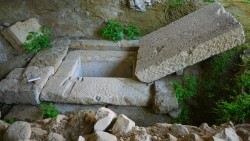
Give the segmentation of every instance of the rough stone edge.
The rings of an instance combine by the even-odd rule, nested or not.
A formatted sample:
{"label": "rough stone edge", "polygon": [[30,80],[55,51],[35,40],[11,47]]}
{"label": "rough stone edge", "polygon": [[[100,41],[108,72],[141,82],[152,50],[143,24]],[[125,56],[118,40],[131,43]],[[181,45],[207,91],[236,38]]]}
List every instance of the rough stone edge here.
{"label": "rough stone edge", "polygon": [[[200,58],[198,60],[202,61],[212,56],[220,53],[221,52],[226,51],[232,48],[245,42],[245,36],[244,31],[242,25],[240,25],[240,27],[234,29],[226,33],[219,36],[215,37],[212,39],[198,45],[194,48],[191,48],[194,50],[185,50],[174,56],[173,57],[166,60],[157,65],[153,65],[148,69],[142,68],[144,69],[140,69],[136,66],[135,73],[139,80],[143,82],[147,82],[148,83],[156,80],[170,74],[189,66],[199,62],[200,61],[195,61],[198,59],[193,59],[193,54],[197,54],[199,55],[194,57],[196,58]],[[181,66],[183,67],[175,68],[175,71],[166,71],[166,66]],[[217,44],[223,44],[223,45],[219,46],[215,50],[211,50],[211,48],[210,44],[214,44],[219,45]],[[208,53],[200,53],[205,50],[206,50],[206,52],[210,51],[211,52],[208,56],[207,54]],[[147,79],[148,74],[152,76],[152,73],[154,77],[148,78]],[[227,40],[227,44],[224,44],[224,41]],[[177,65],[176,62],[181,62]],[[185,62],[185,65],[183,65],[183,62]],[[160,73],[155,73],[155,72],[159,72]],[[203,55],[207,55],[207,56],[203,56]]]}

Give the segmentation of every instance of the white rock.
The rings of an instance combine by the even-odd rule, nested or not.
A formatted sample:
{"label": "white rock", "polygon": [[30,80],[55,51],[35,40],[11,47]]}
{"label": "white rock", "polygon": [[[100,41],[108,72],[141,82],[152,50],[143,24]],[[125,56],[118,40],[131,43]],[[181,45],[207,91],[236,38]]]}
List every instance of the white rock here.
{"label": "white rock", "polygon": [[31,128],[32,132],[35,136],[42,136],[47,134],[47,131],[40,128]]}
{"label": "white rock", "polygon": [[211,126],[210,128],[209,125],[206,123],[204,123],[202,124],[198,127],[206,132],[211,132],[212,130]]}
{"label": "white rock", "polygon": [[102,131],[98,131],[96,132],[90,136],[89,141],[117,141],[117,140],[116,136],[113,135]]}
{"label": "white rock", "polygon": [[222,5],[217,2],[208,5],[176,21],[145,36],[140,39],[138,54],[135,73],[139,80],[146,82],[151,82],[189,66],[199,62],[219,53],[223,52],[243,43],[244,43],[245,39],[244,31],[242,26],[233,16],[226,12]]}
{"label": "white rock", "polygon": [[203,141],[203,139],[198,135],[194,133],[186,135],[184,137],[177,141]]}
{"label": "white rock", "polygon": [[26,122],[18,121],[16,122],[9,126],[9,127],[6,131],[4,135],[4,141],[14,141],[21,140],[30,139],[31,133],[31,131],[30,124]]}
{"label": "white rock", "polygon": [[190,133],[189,132],[187,128],[180,124],[172,124],[174,125],[170,126],[169,131],[169,133],[178,138],[186,135]]}
{"label": "white rock", "polygon": [[84,137],[80,136],[79,136],[77,141],[86,141]]}
{"label": "white rock", "polygon": [[135,4],[135,7],[140,11],[146,11],[146,9],[145,5],[144,0],[134,0]]}
{"label": "white rock", "polygon": [[52,133],[52,132],[48,135],[47,140],[48,141],[66,141],[66,139],[62,136],[56,133]]}
{"label": "white rock", "polygon": [[130,133],[133,135],[130,136],[130,140],[135,141],[150,141],[150,135],[148,135],[145,128],[143,127],[134,127]]}
{"label": "white rock", "polygon": [[94,130],[97,131],[103,131],[107,129],[110,125],[112,122],[117,116],[114,112],[107,108],[103,107],[102,107],[98,109],[96,115],[97,122],[96,123],[94,127]]}
{"label": "white rock", "polygon": [[132,130],[133,127],[135,127],[135,122],[134,122],[126,116],[122,114],[118,116],[116,121],[112,129],[112,134],[117,135],[115,136],[120,136],[125,134]]}
{"label": "white rock", "polygon": [[167,140],[168,141],[176,141],[178,139],[172,135],[168,133],[166,138]]}
{"label": "white rock", "polygon": [[234,130],[235,129],[229,128],[225,128],[224,130],[220,132],[215,134],[214,137],[215,137],[226,140],[227,141],[241,141],[240,137],[238,136]]}

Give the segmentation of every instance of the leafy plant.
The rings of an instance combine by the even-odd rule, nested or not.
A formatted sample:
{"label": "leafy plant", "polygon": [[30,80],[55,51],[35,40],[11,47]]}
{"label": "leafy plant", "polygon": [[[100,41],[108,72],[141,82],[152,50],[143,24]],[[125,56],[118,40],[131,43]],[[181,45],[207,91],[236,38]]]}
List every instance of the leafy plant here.
{"label": "leafy plant", "polygon": [[124,39],[132,40],[133,39],[137,39],[141,34],[140,30],[134,25],[130,24],[128,25],[124,25],[118,22],[112,20],[108,20],[105,28],[103,28],[102,33],[102,37],[106,38],[113,41],[116,41]]}
{"label": "leafy plant", "polygon": [[173,7],[183,6],[185,3],[185,1],[183,0],[170,0],[168,1],[170,6]]}
{"label": "leafy plant", "polygon": [[131,24],[126,26],[125,27],[125,35],[127,35],[127,39],[131,40],[136,39],[140,36],[141,36],[141,32],[135,25]]}
{"label": "leafy plant", "polygon": [[196,94],[197,90],[197,82],[196,78],[192,76],[184,75],[184,77],[182,83],[176,82],[172,82],[172,86],[174,87],[174,93],[178,101],[179,107],[182,111],[178,117],[178,118],[174,120],[174,122],[179,123],[186,124],[190,124],[190,119],[189,115],[190,113],[190,109],[188,103],[187,103],[194,94]]}
{"label": "leafy plant", "polygon": [[218,102],[217,103],[217,107],[214,109],[216,114],[219,115],[220,119],[218,120],[221,122],[226,122],[231,121],[238,122],[242,122],[248,117],[250,117],[250,94],[245,93],[243,94],[242,94],[232,98],[232,99],[236,99],[231,102],[226,101],[222,100]]}
{"label": "leafy plant", "polygon": [[12,124],[16,121],[12,118],[8,119],[10,120],[5,119],[1,120],[6,123]]}
{"label": "leafy plant", "polygon": [[204,0],[204,2],[212,3],[217,1],[215,0]]}
{"label": "leafy plant", "polygon": [[44,110],[44,118],[55,118],[59,113],[59,111],[55,108],[53,103],[47,104],[41,103],[40,106],[40,108]]}
{"label": "leafy plant", "polygon": [[27,52],[36,53],[42,49],[46,48],[50,48],[51,46],[52,31],[50,27],[44,26],[42,26],[40,30],[41,32],[42,33],[34,32],[29,32],[29,33],[26,39],[27,39],[27,43],[26,41],[23,45],[24,48]]}

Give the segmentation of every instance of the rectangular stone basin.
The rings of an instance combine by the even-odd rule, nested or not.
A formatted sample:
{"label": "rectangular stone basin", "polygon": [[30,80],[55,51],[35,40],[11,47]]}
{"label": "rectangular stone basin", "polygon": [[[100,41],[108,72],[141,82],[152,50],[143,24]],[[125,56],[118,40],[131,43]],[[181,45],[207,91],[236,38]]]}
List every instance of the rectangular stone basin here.
{"label": "rectangular stone basin", "polygon": [[137,80],[134,74],[135,69],[135,65],[137,52],[127,51],[109,51],[79,50],[69,52],[65,59],[62,63],[55,75],[51,77],[45,86],[41,94],[40,99],[43,101],[48,101],[64,103],[81,104],[89,105],[90,104],[108,104],[115,105],[138,106],[150,106],[152,99],[151,86],[147,84],[141,82]]}
{"label": "rectangular stone basin", "polygon": [[[115,54],[110,54],[110,51],[104,51],[100,52],[100,51],[96,54],[93,54],[87,53],[88,51],[86,53],[82,53],[81,59],[79,64],[74,74],[74,77],[113,77],[128,78],[132,78],[134,77],[134,73],[136,58],[136,53],[134,52],[119,52]],[[99,53],[101,53],[102,54],[97,54]]]}

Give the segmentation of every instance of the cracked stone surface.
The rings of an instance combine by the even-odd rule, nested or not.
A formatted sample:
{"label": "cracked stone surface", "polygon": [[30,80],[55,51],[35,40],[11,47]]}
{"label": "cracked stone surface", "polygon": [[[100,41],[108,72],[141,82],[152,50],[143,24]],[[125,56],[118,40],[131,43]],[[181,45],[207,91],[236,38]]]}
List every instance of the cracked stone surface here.
{"label": "cracked stone surface", "polygon": [[171,75],[160,79],[156,81],[155,82],[155,87],[156,93],[154,97],[153,104],[153,109],[155,113],[161,114],[165,114],[177,109],[178,109],[178,102],[176,97],[174,94],[174,89],[171,84],[171,82],[180,80],[180,77]]}
{"label": "cracked stone surface", "polygon": [[[42,89],[49,78],[54,72],[54,68],[50,66],[42,68],[38,69],[40,68],[34,66],[30,66],[25,69],[23,68],[17,68],[12,71],[7,77],[0,82],[0,102],[10,104],[31,104],[35,105],[40,103],[39,96]],[[36,78],[34,77],[39,77],[42,79],[32,82],[28,82],[29,79]]]}
{"label": "cracked stone surface", "polygon": [[54,67],[55,71],[56,71],[62,62],[63,58],[67,55],[69,45],[71,42],[70,40],[58,39],[52,42],[52,48],[43,50],[37,53],[36,55],[31,61],[28,66],[36,66],[40,68],[48,66],[50,66]]}
{"label": "cracked stone surface", "polygon": [[204,7],[176,21],[145,36],[140,39],[137,64],[135,73],[138,78],[139,79],[144,82],[151,82],[170,74],[180,70],[186,67],[199,62],[219,53],[223,52],[243,43],[244,43],[245,39],[244,32],[242,26],[232,15],[225,11],[225,10],[221,4],[217,2],[215,2]]}

